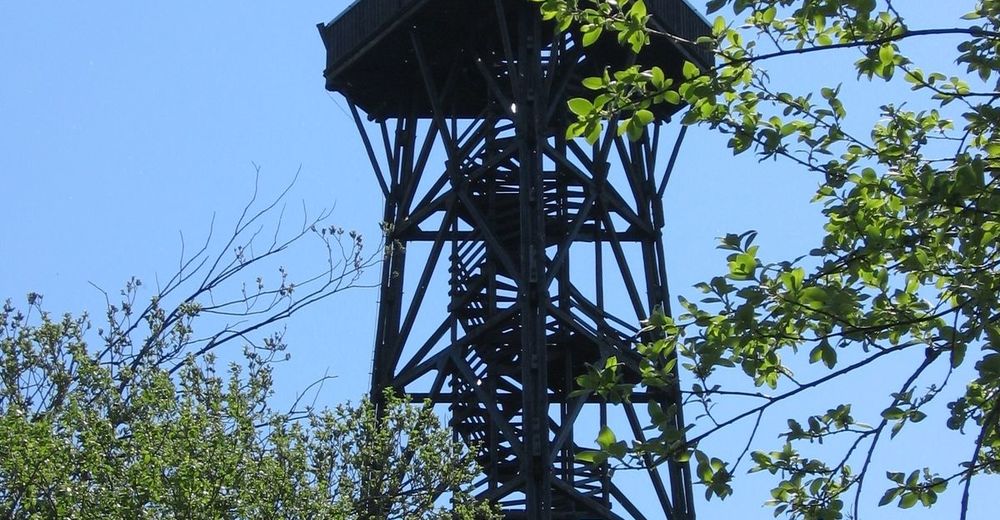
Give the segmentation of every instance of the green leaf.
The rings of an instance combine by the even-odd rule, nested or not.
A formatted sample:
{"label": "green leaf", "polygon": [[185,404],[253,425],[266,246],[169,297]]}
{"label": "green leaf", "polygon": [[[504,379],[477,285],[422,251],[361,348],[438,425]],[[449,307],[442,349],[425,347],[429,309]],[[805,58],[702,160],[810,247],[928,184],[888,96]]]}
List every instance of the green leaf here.
{"label": "green leaf", "polygon": [[656,88],[661,88],[664,83],[665,79],[665,75],[662,69],[655,66],[650,69],[650,75],[653,83]]}
{"label": "green leaf", "polygon": [[902,495],[898,507],[904,509],[908,509],[914,506],[919,500],[919,496],[914,492],[907,492]]}
{"label": "green leaf", "polygon": [[893,59],[895,55],[895,51],[891,43],[887,43],[882,45],[879,49],[878,55],[880,62],[884,65],[893,63]]}
{"label": "green leaf", "polygon": [[757,268],[757,261],[752,248],[746,252],[733,255],[728,263],[729,269],[729,277],[735,280],[747,280],[753,278]]}
{"label": "green leaf", "polygon": [[905,413],[902,409],[896,406],[885,409],[880,415],[887,420],[893,421],[898,420],[904,417]]}
{"label": "green leaf", "polygon": [[924,81],[923,73],[918,69],[914,69],[909,71],[908,71],[904,78],[907,82],[919,85],[923,85]]}
{"label": "green leaf", "polygon": [[800,293],[801,301],[804,305],[816,310],[820,310],[825,307],[829,299],[829,297],[825,289],[815,286],[804,288]]}
{"label": "green leaf", "polygon": [[607,449],[617,441],[616,437],[613,431],[606,425],[603,425],[597,437],[596,441],[602,449]]}
{"label": "green leaf", "polygon": [[596,143],[600,138],[602,128],[600,124],[592,124],[588,125],[586,133],[585,138],[588,143],[592,145]]}
{"label": "green leaf", "polygon": [[570,99],[567,103],[571,112],[579,116],[585,116],[591,113],[594,107],[590,100],[578,97]]}
{"label": "green leaf", "polygon": [[628,12],[629,16],[635,18],[642,18],[646,16],[647,12],[647,8],[643,0],[635,0]]}
{"label": "green leaf", "polygon": [[630,140],[635,141],[639,140],[642,136],[645,130],[645,126],[637,124],[635,119],[630,119],[626,126],[626,131]]}
{"label": "green leaf", "polygon": [[777,7],[773,5],[764,11],[761,15],[761,21],[766,24],[770,24],[774,20],[777,13]]}
{"label": "green leaf", "polygon": [[612,444],[606,448],[606,450],[609,456],[620,459],[626,456],[627,450],[627,444],[623,441],[619,441]]}
{"label": "green leaf", "polygon": [[965,342],[955,342],[950,349],[950,361],[952,368],[958,368],[964,360],[968,346]]}
{"label": "green leaf", "polygon": [[648,404],[647,407],[650,418],[654,425],[657,425],[667,420],[667,418],[663,411],[661,406],[655,401],[651,400]]}
{"label": "green leaf", "polygon": [[643,109],[636,112],[633,117],[637,125],[646,126],[654,120],[654,115],[651,111]]}
{"label": "green leaf", "polygon": [[885,492],[878,505],[880,506],[884,506],[890,503],[902,492],[902,488],[890,488]]}
{"label": "green leaf", "polygon": [[582,43],[584,47],[588,47],[595,43],[601,36],[603,31],[603,25],[597,25],[593,26],[583,33]]}
{"label": "green leaf", "polygon": [[837,353],[835,349],[831,345],[827,344],[822,349],[822,358],[823,362],[827,367],[833,369],[837,362]]}
{"label": "green leaf", "polygon": [[576,454],[576,460],[593,465],[599,465],[605,463],[607,460],[607,454],[600,451],[587,450]]}
{"label": "green leaf", "polygon": [[586,88],[592,90],[599,90],[604,87],[604,83],[602,77],[589,77],[582,80],[582,85]]}
{"label": "green leaf", "polygon": [[810,351],[809,362],[811,363],[815,363],[822,360],[823,354],[823,345],[818,345]]}
{"label": "green leaf", "polygon": [[645,32],[641,31],[636,31],[627,38],[633,52],[637,54],[641,51],[643,46],[647,43],[647,37]]}
{"label": "green leaf", "polygon": [[1000,354],[991,354],[984,357],[977,365],[977,370],[986,378],[991,378],[1000,377]]}
{"label": "green leaf", "polygon": [[703,482],[711,482],[713,477],[714,473],[711,466],[708,462],[698,462],[696,469],[699,479]]}
{"label": "green leaf", "polygon": [[701,72],[698,66],[693,63],[689,61],[685,61],[682,67],[682,73],[685,79],[692,79],[699,76]]}
{"label": "green leaf", "polygon": [[805,272],[803,268],[796,268],[792,270],[781,274],[779,278],[783,285],[787,291],[795,291],[800,289],[804,280]]}
{"label": "green leaf", "polygon": [[619,123],[616,130],[618,136],[625,135],[629,130],[631,120],[626,120]]}

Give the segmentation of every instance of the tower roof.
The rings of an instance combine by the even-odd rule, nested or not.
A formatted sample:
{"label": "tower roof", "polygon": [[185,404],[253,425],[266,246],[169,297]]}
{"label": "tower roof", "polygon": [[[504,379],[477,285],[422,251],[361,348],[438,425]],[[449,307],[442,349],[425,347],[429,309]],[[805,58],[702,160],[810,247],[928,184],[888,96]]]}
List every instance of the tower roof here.
{"label": "tower roof", "polygon": [[[461,88],[451,90],[442,108],[452,117],[474,117],[482,111],[486,102],[486,82],[476,64],[478,59],[499,77],[504,73],[503,26],[516,35],[516,11],[529,0],[499,0],[500,9],[495,0],[358,0],[332,21],[318,26],[327,51],[326,88],[343,94],[376,119],[410,114],[429,118],[431,111],[414,42],[421,46],[427,70],[438,84],[456,80]],[[683,0],[645,0],[654,27],[689,41],[711,33],[710,26]],[[637,62],[649,66],[658,65],[670,76],[679,76],[681,64],[686,59],[707,67],[712,63],[711,54],[664,38],[656,38],[638,55]],[[618,67],[628,64],[629,54],[611,37],[605,37],[587,49],[576,71],[581,77],[600,73],[606,67]],[[553,39],[554,29],[542,37]],[[537,4],[530,7],[540,17]]]}

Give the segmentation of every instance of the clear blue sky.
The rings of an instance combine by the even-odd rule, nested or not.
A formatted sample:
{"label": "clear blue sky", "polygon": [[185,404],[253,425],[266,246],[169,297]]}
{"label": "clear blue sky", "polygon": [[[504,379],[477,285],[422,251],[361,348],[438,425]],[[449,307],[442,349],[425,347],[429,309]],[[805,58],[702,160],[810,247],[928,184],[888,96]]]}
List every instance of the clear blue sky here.
{"label": "clear blue sky", "polygon": [[[253,188],[254,162],[262,167],[262,193],[274,194],[301,169],[288,212],[296,222],[303,206],[314,212],[333,207],[333,222],[377,240],[382,199],[342,99],[323,90],[324,50],[314,26],[337,15],[349,3],[343,0],[286,2],[118,2],[6,2],[0,5],[0,254],[0,297],[22,298],[29,290],[43,293],[48,310],[100,313],[104,296],[90,284],[115,292],[133,274],[148,283],[176,272],[183,236],[188,248],[205,239],[214,214],[218,230],[232,225]],[[773,258],[794,257],[813,247],[821,236],[819,208],[807,203],[819,180],[778,163],[758,164],[748,157],[733,158],[724,146],[726,139],[698,129],[690,133],[667,195],[667,242],[672,291],[690,294],[689,286],[720,271],[725,263],[714,247],[717,235],[758,228],[764,255]],[[338,377],[326,386],[320,402],[330,404],[358,398],[368,385],[376,303],[375,290],[356,290],[331,299],[297,316],[288,324],[293,360],[277,372],[281,400],[327,372]],[[844,81],[856,99],[876,107],[876,93],[852,85],[851,55],[836,63],[799,61],[774,72],[775,78],[815,87]],[[740,478],[736,496],[722,503],[698,504],[701,519],[736,514],[746,518],[770,518],[770,510],[760,509],[769,480]],[[927,444],[947,448],[952,435],[941,441],[934,433],[900,439],[888,460],[909,467],[921,467]],[[940,2],[909,1],[914,17],[931,25]],[[785,425],[779,410],[754,447],[779,447],[773,433]],[[783,411],[800,416],[823,411],[828,393]],[[732,458],[738,453],[744,430],[736,429],[715,446]],[[852,388],[833,396],[866,404],[867,388]],[[868,494],[876,501],[883,488],[878,471]],[[874,393],[869,410],[882,409],[885,393]],[[858,112],[858,126],[871,125],[871,109]],[[878,518],[896,518],[895,508],[876,512]],[[308,265],[312,257],[288,259],[290,263]],[[944,503],[957,504],[958,489]],[[934,518],[924,512],[906,518]]]}

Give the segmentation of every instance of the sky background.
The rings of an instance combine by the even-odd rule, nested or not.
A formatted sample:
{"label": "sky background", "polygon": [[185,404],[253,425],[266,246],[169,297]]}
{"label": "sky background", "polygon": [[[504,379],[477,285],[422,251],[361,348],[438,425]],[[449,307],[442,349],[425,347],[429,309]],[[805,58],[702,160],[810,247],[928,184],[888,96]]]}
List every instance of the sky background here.
{"label": "sky background", "polygon": [[[349,4],[343,0],[287,2],[0,2],[0,296],[20,302],[29,290],[43,294],[48,311],[101,314],[105,297],[96,287],[114,293],[133,275],[150,285],[175,273],[182,250],[207,239],[213,217],[217,236],[233,225],[254,189],[255,165],[259,165],[261,196],[274,196],[300,172],[288,198],[287,223],[299,223],[304,207],[311,215],[331,208],[331,223],[363,233],[376,246],[382,198],[343,99],[323,89],[324,50],[314,24],[332,19]],[[690,131],[666,196],[667,225],[665,234],[672,292],[694,296],[691,285],[723,271],[725,257],[714,249],[718,235],[756,228],[764,257],[778,259],[802,255],[821,240],[820,208],[808,202],[819,180],[781,163],[758,163],[751,157],[732,157],[722,137],[700,128]],[[318,403],[329,405],[356,399],[368,388],[377,294],[373,288],[342,293],[301,313],[287,324],[292,360],[277,369],[278,400],[290,400],[307,384],[328,373],[337,378],[325,385]],[[775,82],[788,81],[801,90],[844,82],[848,97],[864,106],[849,116],[859,128],[870,127],[881,99],[897,93],[854,83],[851,54],[833,60],[793,60],[771,72]],[[826,400],[855,402],[876,414],[886,403],[877,372],[870,372],[854,386],[820,394],[772,414],[754,448],[777,448],[785,416],[823,412]],[[940,428],[894,441],[885,463],[914,468],[963,456],[970,439],[961,439],[961,454],[947,448],[959,437]],[[739,480],[735,498],[696,506],[702,519],[737,513],[746,518],[771,518],[770,510],[760,508],[771,482],[767,477]],[[913,15],[912,26],[941,25],[937,19],[958,19],[968,2],[910,1],[898,6]],[[984,516],[989,495],[999,491],[995,481],[977,486],[976,510]],[[713,445],[722,450],[741,447],[747,430],[737,428]],[[323,259],[308,249],[287,261],[306,270]],[[865,497],[874,503],[884,488],[878,473]],[[941,502],[953,512],[961,491],[956,486]],[[877,511],[877,518],[903,518],[894,507]],[[934,57],[938,48],[917,45],[911,50]],[[378,268],[367,271],[365,282],[377,283]],[[933,512],[918,512],[905,518],[937,518]]]}

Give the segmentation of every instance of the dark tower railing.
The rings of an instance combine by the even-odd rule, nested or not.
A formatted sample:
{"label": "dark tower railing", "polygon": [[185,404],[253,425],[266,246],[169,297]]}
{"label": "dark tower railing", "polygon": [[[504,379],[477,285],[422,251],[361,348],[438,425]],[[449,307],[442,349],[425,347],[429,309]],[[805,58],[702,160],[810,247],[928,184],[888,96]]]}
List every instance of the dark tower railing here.
{"label": "dark tower railing", "polygon": [[[685,463],[642,471],[643,493],[631,477],[626,491],[608,466],[596,467],[577,461],[577,453],[593,447],[595,433],[617,412],[635,440],[645,440],[641,402],[676,404],[675,426],[683,427],[678,391],[639,394],[619,407],[611,407],[593,394],[574,394],[576,377],[613,356],[626,365],[625,378],[638,380],[633,343],[649,310],[668,303],[661,198],[670,167],[657,166],[678,148],[659,145],[671,111],[662,111],[645,136],[635,142],[617,136],[613,123],[593,146],[565,138],[566,100],[581,94],[581,78],[637,61],[657,65],[676,78],[685,59],[708,65],[708,57],[661,40],[634,57],[609,38],[585,49],[572,33],[558,34],[539,15],[537,5],[524,0],[361,0],[320,30],[328,53],[327,88],[345,95],[385,197],[384,219],[389,246],[383,268],[371,391],[376,398],[387,386],[447,407],[454,434],[475,448],[484,473],[477,485],[479,496],[498,502],[508,518],[646,518],[693,519],[690,471]],[[647,0],[653,24],[691,41],[710,30],[682,0]]]}

